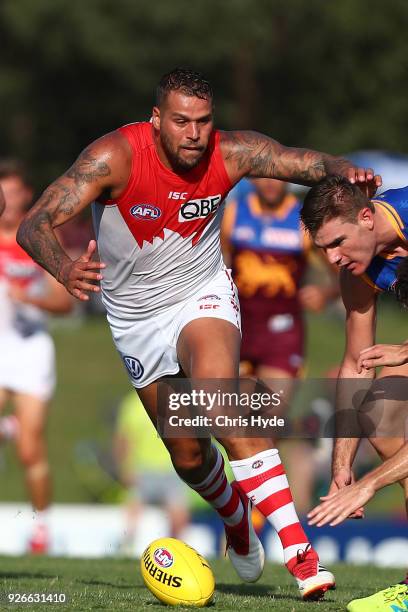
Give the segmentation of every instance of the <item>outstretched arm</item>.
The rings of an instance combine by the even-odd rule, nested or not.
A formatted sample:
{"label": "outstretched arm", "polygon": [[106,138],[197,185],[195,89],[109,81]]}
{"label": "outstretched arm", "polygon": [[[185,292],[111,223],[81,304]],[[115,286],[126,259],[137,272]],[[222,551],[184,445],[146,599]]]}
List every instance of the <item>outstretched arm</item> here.
{"label": "outstretched arm", "polygon": [[309,524],[313,525],[322,526],[328,523],[333,527],[343,521],[352,513],[369,501],[378,490],[390,484],[400,481],[408,476],[408,443],[406,443],[394,456],[387,460],[380,466],[368,473],[359,481],[328,496],[321,497],[322,503],[316,507],[308,514]]}
{"label": "outstretched arm", "polygon": [[[357,364],[360,351],[373,343],[375,337],[376,319],[376,296],[374,290],[361,279],[343,269],[340,273],[341,292],[346,311],[346,347],[338,378],[336,402],[336,420],[337,436],[334,442],[332,462],[332,479],[329,491],[329,495],[346,486],[350,486],[354,481],[352,466],[360,440],[357,436],[358,431],[358,408],[356,404],[358,393],[369,388],[375,373],[365,371],[358,373]],[[361,510],[354,516],[358,517],[363,515]]]}
{"label": "outstretched arm", "polygon": [[96,248],[95,242],[91,241],[86,252],[78,260],[72,261],[62,248],[53,229],[68,221],[79,213],[92,202],[106,192],[113,196],[117,195],[125,187],[130,169],[130,153],[123,137],[117,133],[112,133],[96,141],[84,150],[69,170],[49,186],[23,220],[17,234],[17,241],[29,254],[38,263],[67,288],[69,292],[79,299],[88,300],[87,291],[98,291],[100,287],[91,283],[102,279],[98,272],[104,265],[90,260]]}
{"label": "outstretched arm", "polygon": [[339,174],[347,177],[351,182],[362,183],[368,188],[368,195],[373,195],[381,182],[381,178],[374,175],[373,170],[357,168],[346,159],[307,149],[287,147],[264,135],[253,131],[233,131],[229,132],[221,132],[221,148],[227,171],[232,182],[236,182],[244,176],[274,178],[306,185],[313,185],[329,174]]}

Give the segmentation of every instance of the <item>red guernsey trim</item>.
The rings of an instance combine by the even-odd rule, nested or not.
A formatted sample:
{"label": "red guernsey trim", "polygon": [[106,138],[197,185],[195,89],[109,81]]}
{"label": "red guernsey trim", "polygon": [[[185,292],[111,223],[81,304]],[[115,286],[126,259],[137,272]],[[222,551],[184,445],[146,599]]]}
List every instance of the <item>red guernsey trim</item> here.
{"label": "red guernsey trim", "polygon": [[300,522],[298,522],[281,529],[278,533],[280,539],[284,548],[294,545],[304,543],[309,541],[304,531]]}
{"label": "red guernsey trim", "polygon": [[289,488],[286,488],[282,490],[274,493],[264,500],[256,504],[257,509],[266,517],[279,508],[293,501],[291,492]]}
{"label": "red guernsey trim", "polygon": [[283,466],[280,462],[280,464],[260,474],[252,476],[249,478],[241,480],[239,482],[240,487],[247,493],[255,489],[265,482],[277,476],[284,475],[285,471]]}

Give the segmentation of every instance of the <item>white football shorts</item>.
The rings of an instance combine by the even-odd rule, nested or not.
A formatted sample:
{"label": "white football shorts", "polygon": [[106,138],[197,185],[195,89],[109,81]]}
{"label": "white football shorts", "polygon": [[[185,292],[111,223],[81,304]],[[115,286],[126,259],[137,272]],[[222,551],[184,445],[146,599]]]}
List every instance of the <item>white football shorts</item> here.
{"label": "white football shorts", "polygon": [[48,332],[40,331],[26,337],[20,335],[15,331],[10,331],[0,334],[0,388],[6,389],[13,392],[31,395],[39,398],[44,401],[49,401],[54,391],[56,379],[55,366],[55,351],[53,341]]}
{"label": "white football shorts", "polygon": [[177,357],[176,345],[181,331],[190,321],[204,317],[218,318],[229,321],[241,331],[240,313],[237,289],[231,278],[230,271],[223,269],[211,281],[199,289],[196,294],[186,300],[172,306],[166,311],[142,320],[133,321],[117,319],[108,314],[108,319],[115,345],[125,365],[132,385],[136,388],[143,388],[161,377],[178,373],[180,369]]}

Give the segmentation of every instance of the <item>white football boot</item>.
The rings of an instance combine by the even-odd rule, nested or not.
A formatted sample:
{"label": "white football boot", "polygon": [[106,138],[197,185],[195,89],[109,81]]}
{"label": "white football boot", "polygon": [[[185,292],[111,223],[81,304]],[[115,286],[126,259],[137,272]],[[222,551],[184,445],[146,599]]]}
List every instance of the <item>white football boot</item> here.
{"label": "white football boot", "polygon": [[257,581],[263,572],[265,555],[263,547],[258,537],[255,532],[252,522],[251,509],[251,503],[244,492],[240,488],[238,482],[234,481],[231,485],[238,493],[244,506],[244,515],[240,523],[233,527],[225,525],[228,555],[239,577],[245,582],[251,583]]}

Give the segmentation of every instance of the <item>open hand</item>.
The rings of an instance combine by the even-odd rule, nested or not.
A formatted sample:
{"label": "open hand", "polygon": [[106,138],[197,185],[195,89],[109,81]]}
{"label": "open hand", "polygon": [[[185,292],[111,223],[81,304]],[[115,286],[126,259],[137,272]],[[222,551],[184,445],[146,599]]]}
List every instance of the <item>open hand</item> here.
{"label": "open hand", "polygon": [[96,240],[91,240],[88,245],[86,252],[82,254],[79,258],[63,266],[59,280],[63,283],[67,290],[75,297],[83,301],[89,301],[89,292],[100,292],[100,287],[96,283],[103,279],[102,275],[99,271],[106,267],[104,263],[97,261],[92,261],[92,257],[96,251]]}
{"label": "open hand", "polygon": [[376,490],[368,483],[362,481],[352,484],[320,498],[322,503],[315,507],[312,511],[308,513],[309,525],[316,525],[319,527],[329,523],[331,527],[336,525],[348,518],[353,517],[373,496]]}
{"label": "open hand", "polygon": [[380,175],[374,175],[374,171],[370,168],[366,169],[362,168],[354,168],[349,168],[347,176],[350,182],[359,186],[359,187],[368,198],[370,198],[374,196],[377,190],[382,184],[382,179]]}
{"label": "open hand", "polygon": [[395,345],[389,344],[379,344],[367,348],[361,351],[357,363],[357,369],[358,373],[361,373],[363,369],[369,369],[381,366],[397,366],[402,365],[408,362],[408,344]]}

